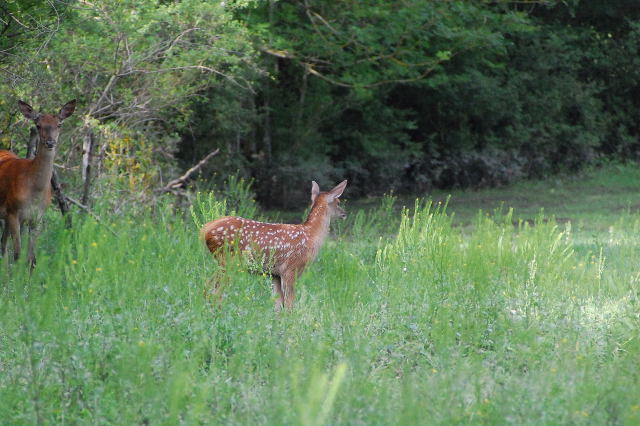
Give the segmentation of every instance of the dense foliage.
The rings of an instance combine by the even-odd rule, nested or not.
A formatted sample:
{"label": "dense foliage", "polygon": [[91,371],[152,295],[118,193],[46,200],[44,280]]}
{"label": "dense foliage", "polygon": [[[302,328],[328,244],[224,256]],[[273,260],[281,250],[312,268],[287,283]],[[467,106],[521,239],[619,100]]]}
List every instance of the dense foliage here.
{"label": "dense foliage", "polygon": [[575,170],[605,155],[633,159],[638,155],[640,11],[632,1],[498,2],[349,0],[337,2],[287,0],[210,2],[201,0],[91,1],[11,0],[0,6],[0,89],[0,145],[22,150],[28,127],[16,112],[15,101],[22,97],[47,110],[75,97],[80,100],[80,111],[66,126],[67,143],[61,159],[69,192],[77,185],[81,139],[89,132],[97,137],[96,169],[101,176],[93,190],[100,195],[113,191],[146,200],[155,188],[217,147],[223,152],[204,168],[205,181],[218,181],[234,171],[255,178],[260,201],[274,205],[293,206],[306,194],[311,178],[326,186],[348,177],[352,196],[396,190],[416,193],[435,187],[494,185],[565,170]]}

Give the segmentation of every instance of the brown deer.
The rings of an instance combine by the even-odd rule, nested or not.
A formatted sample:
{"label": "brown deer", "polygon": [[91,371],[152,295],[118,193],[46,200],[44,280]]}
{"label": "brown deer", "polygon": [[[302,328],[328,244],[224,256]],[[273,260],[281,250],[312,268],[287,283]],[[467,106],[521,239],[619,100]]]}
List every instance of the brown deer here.
{"label": "brown deer", "polygon": [[[317,183],[312,181],[311,201],[312,205],[307,220],[301,224],[281,224],[265,223],[239,217],[223,217],[205,224],[200,232],[208,248],[217,258],[220,264],[224,266],[225,251],[232,252],[236,249],[253,259],[260,259],[257,272],[267,273],[272,276],[273,292],[276,297],[276,312],[284,306],[291,310],[294,302],[294,283],[309,263],[315,259],[329,231],[330,220],[334,217],[346,218],[346,213],[339,205],[341,196],[347,184],[346,179],[329,192],[321,192]],[[214,295],[220,290],[219,283],[215,283]]]}
{"label": "brown deer", "polygon": [[30,233],[28,259],[32,268],[35,264],[35,241],[45,208],[49,205],[51,198],[51,181],[53,169],[53,163],[60,131],[61,123],[74,112],[76,101],[72,100],[63,106],[59,114],[40,114],[25,102],[19,100],[19,107],[23,115],[34,122],[37,128],[39,138],[36,155],[33,159],[26,159],[18,158],[14,153],[4,150],[0,150],[0,219],[4,219],[4,227],[1,239],[1,251],[4,258],[7,254],[7,245],[9,234],[14,240],[14,259],[18,260],[21,250],[21,240],[20,235],[21,225],[27,223]]}

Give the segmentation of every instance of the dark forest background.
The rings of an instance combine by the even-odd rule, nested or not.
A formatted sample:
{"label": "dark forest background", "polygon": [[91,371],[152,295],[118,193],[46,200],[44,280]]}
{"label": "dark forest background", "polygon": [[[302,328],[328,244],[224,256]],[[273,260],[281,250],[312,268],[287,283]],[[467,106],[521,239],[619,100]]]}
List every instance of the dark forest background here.
{"label": "dark forest background", "polygon": [[304,1],[98,0],[11,0],[0,3],[0,148],[25,152],[30,126],[18,113],[16,102],[20,98],[43,110],[52,111],[74,97],[80,102],[76,114],[65,123],[57,167],[68,194],[81,191],[81,156],[87,137],[93,141],[92,172],[96,177],[91,188],[93,196],[147,202],[156,198],[158,189],[218,147],[221,152],[202,168],[196,187],[209,188],[234,174],[253,179],[257,199],[268,207],[295,208],[307,197],[312,178],[325,188],[346,178],[350,180],[349,197],[376,195],[389,191],[416,194],[438,188],[491,186],[563,172],[572,172],[605,159],[636,160],[639,154],[640,6],[636,0],[498,1]]}

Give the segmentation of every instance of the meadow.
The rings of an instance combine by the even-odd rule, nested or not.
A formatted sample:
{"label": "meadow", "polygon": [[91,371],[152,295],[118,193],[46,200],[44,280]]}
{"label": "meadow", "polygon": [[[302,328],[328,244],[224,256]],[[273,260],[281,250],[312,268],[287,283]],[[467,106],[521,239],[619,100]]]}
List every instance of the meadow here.
{"label": "meadow", "polygon": [[245,273],[240,265],[228,270],[232,282],[218,307],[203,298],[204,285],[217,268],[198,236],[199,223],[226,212],[264,218],[250,198],[245,184],[237,181],[226,195],[199,194],[190,212],[176,215],[169,201],[147,210],[111,215],[106,207],[96,206],[100,221],[78,212],[70,229],[51,207],[38,249],[38,264],[30,276],[25,261],[0,268],[0,419],[16,424],[75,423],[114,424],[467,424],[640,424],[640,272],[639,170],[635,166],[611,165],[581,175],[474,192],[435,193],[421,200],[387,197],[347,203],[348,220],[332,224],[332,234],[317,260],[298,281],[296,306],[292,312],[274,313],[269,278]]}

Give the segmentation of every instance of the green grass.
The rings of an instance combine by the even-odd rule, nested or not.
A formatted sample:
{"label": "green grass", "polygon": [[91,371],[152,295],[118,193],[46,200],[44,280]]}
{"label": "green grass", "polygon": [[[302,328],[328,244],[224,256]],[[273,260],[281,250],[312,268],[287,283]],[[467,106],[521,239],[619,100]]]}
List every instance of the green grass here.
{"label": "green grass", "polygon": [[[640,184],[640,173],[628,166],[611,166],[576,179],[523,183],[511,188],[454,193],[446,210],[439,193],[401,213],[389,197],[365,209],[352,202],[348,221],[338,223],[315,263],[299,281],[295,311],[275,315],[268,279],[230,269],[231,283],[219,308],[209,305],[203,298],[204,283],[217,269],[198,238],[198,227],[189,219],[175,218],[169,206],[150,213],[110,217],[101,208],[102,223],[78,214],[69,230],[51,208],[40,240],[38,265],[30,277],[24,262],[0,268],[0,418],[19,424],[53,423],[138,424],[142,423],[393,424],[508,423],[520,424],[640,423],[640,309],[639,302],[640,214],[636,213],[634,188]],[[198,221],[229,209],[217,199],[200,198],[193,214]],[[546,214],[572,219],[559,224],[538,213],[543,206]],[[253,212],[251,203],[229,203],[242,212]]]}
{"label": "green grass", "polygon": [[[449,205],[451,211],[455,211],[461,222],[469,223],[479,209],[490,211],[503,205],[515,210],[517,219],[534,220],[542,207],[547,215],[553,216],[563,223],[571,220],[574,227],[591,231],[603,231],[622,214],[640,212],[640,168],[636,165],[613,164],[605,167],[594,169],[572,176],[562,176],[552,179],[540,181],[526,181],[508,187],[488,189],[479,191],[456,191]],[[440,192],[433,195],[435,200],[444,200],[449,194]]]}

